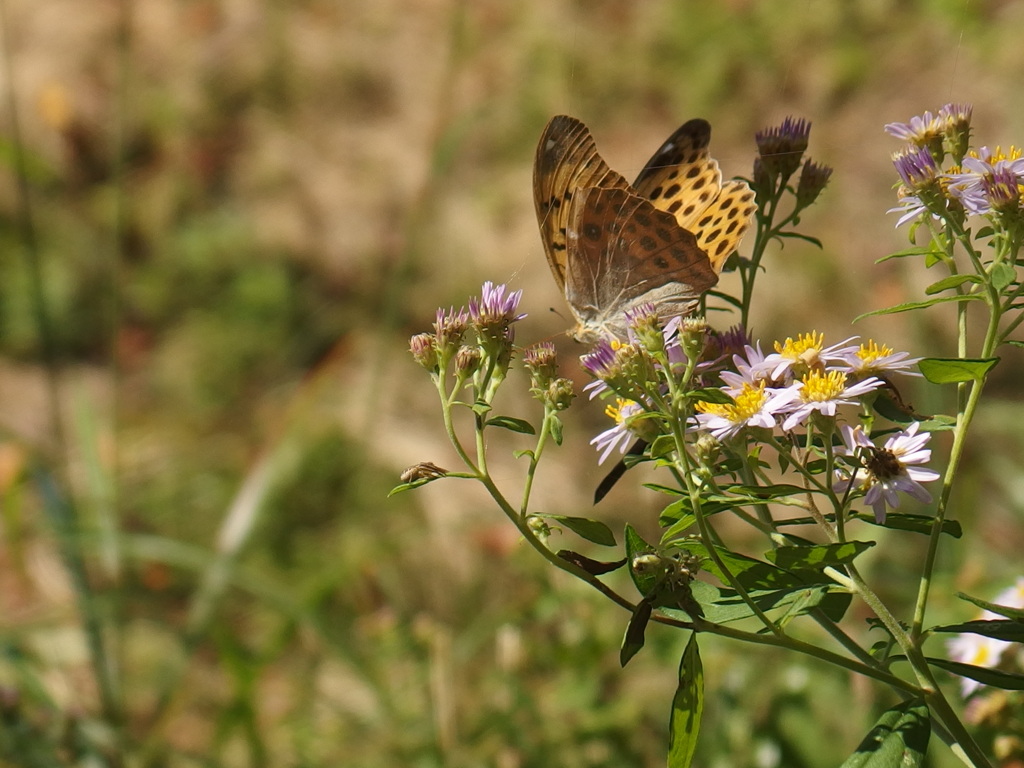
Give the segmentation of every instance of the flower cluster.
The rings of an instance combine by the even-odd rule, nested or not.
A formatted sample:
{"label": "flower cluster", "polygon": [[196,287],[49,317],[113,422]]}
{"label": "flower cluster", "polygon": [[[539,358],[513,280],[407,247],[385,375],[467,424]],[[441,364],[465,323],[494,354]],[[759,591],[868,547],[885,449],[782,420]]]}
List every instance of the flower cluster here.
{"label": "flower cluster", "polygon": [[803,157],[808,145],[811,124],[805,120],[786,117],[780,125],[758,131],[755,136],[758,154],[754,164],[752,187],[755,191],[760,207],[769,200],[777,199],[785,189],[790,178],[803,165],[797,184],[795,213],[813,203],[824,189],[832,173],[832,168],[809,160],[804,162]]}
{"label": "flower cluster", "polygon": [[[651,336],[648,315],[630,316],[630,327],[644,326],[648,343],[638,341],[636,332],[627,343],[602,342],[582,358],[584,367],[598,380],[588,387],[593,395],[614,393],[618,400],[605,411],[616,423],[591,441],[604,461],[617,450],[622,454],[636,437],[648,441],[667,430],[675,418],[697,439],[702,433],[740,453],[748,440],[766,441],[799,429],[814,430],[830,438],[842,428],[846,444],[837,451],[836,491],[849,497],[863,494],[879,522],[884,521],[887,508],[897,508],[899,491],[925,503],[932,497],[920,484],[939,478],[934,471],[916,466],[929,460],[931,452],[924,448],[930,437],[916,422],[887,439],[882,447],[876,447],[862,428],[839,424],[840,409],[845,406],[867,406],[886,383],[881,377],[897,373],[919,375],[908,369],[920,360],[870,340],[858,345],[852,339],[826,346],[823,335],[813,332],[775,343],[773,353],[764,354],[759,344],[744,343],[742,354],[722,355],[723,347],[746,337],[734,329],[720,337],[706,333],[708,341],[691,352],[684,338],[686,325],[674,321],[658,334]],[[685,372],[683,364],[692,358],[693,383],[703,386],[703,394],[692,401],[692,411],[676,407],[680,401],[669,396]]]}
{"label": "flower cluster", "polygon": [[990,216],[994,223],[1020,224],[1023,218],[1021,190],[1024,185],[1024,157],[1021,150],[1013,146],[1004,152],[1000,147],[970,149],[972,108],[968,105],[948,104],[934,114],[927,112],[904,123],[889,123],[884,129],[891,135],[909,143],[893,154],[893,162],[902,183],[899,190],[900,205],[890,211],[901,213],[896,226],[930,215],[938,218],[951,217],[960,221],[965,215]]}

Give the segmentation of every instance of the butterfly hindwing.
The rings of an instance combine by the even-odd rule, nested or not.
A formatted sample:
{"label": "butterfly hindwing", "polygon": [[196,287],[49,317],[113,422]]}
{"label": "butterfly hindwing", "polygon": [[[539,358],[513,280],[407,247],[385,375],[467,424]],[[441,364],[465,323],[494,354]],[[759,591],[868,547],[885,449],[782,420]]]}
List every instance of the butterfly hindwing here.
{"label": "butterfly hindwing", "polygon": [[715,270],[720,272],[725,260],[735,250],[749,226],[756,207],[752,190],[742,181],[723,182],[718,164],[709,154],[710,124],[703,119],[694,119],[685,123],[670,136],[654,154],[640,173],[633,185],[637,194],[650,200],[658,208],[674,215],[679,225],[695,233],[699,247],[707,253]]}
{"label": "butterfly hindwing", "polygon": [[534,170],[534,200],[539,225],[548,263],[560,288],[564,286],[567,266],[566,231],[574,194],[583,189],[598,187],[628,190],[629,185],[625,178],[608,167],[598,152],[590,132],[582,122],[571,117],[560,115],[550,119],[537,146]]}
{"label": "butterfly hindwing", "polygon": [[579,191],[573,201],[567,235],[566,297],[582,326],[603,329],[624,337],[623,311],[648,301],[655,305],[659,314],[666,317],[685,314],[692,310],[698,298],[717,283],[718,277],[692,232],[682,228],[671,214],[658,209],[650,202],[626,190],[594,187]]}

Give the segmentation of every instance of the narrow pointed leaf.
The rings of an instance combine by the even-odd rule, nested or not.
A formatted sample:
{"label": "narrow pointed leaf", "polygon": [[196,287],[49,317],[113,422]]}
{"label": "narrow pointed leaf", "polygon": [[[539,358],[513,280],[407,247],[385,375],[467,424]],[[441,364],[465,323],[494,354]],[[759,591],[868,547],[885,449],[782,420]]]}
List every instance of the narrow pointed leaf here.
{"label": "narrow pointed leaf", "polygon": [[980,276],[972,274],[960,274],[947,277],[932,284],[925,289],[925,295],[934,295],[943,291],[955,288],[967,282],[976,283],[983,282]]}
{"label": "narrow pointed leaf", "polygon": [[1012,642],[1024,643],[1024,622],[1009,620],[975,620],[957,624],[932,627],[929,631],[934,632],[959,633],[970,633]]}
{"label": "narrow pointed leaf", "polygon": [[688,768],[692,764],[700,729],[704,703],[704,684],[703,671],[697,643],[697,634],[693,633],[682,656],[679,669],[679,682],[673,701],[670,722],[670,744],[667,762],[668,768]]}
{"label": "narrow pointed leaf", "polygon": [[983,381],[988,372],[999,362],[999,358],[976,359],[942,358],[926,358],[919,362],[918,367],[928,381],[937,384],[955,383],[973,381]]}
{"label": "narrow pointed leaf", "polygon": [[507,416],[498,416],[487,420],[486,425],[507,429],[514,432],[531,435],[537,434],[535,428],[528,422],[524,420]]}
{"label": "narrow pointed leaf", "polygon": [[1024,609],[1001,605],[993,603],[962,593],[956,593],[957,597],[998,615],[1017,621],[1024,621]]}
{"label": "narrow pointed leaf", "polygon": [[642,648],[645,642],[645,630],[652,612],[652,604],[647,600],[641,600],[636,607],[627,626],[620,652],[620,664],[623,668]]}
{"label": "narrow pointed leaf", "polygon": [[841,768],[914,768],[923,764],[930,733],[930,720],[927,706],[920,700],[907,700],[885,712],[858,747],[855,753],[842,764]]}
{"label": "narrow pointed leaf", "polygon": [[586,518],[552,514],[537,515],[542,518],[556,520],[583,538],[601,546],[615,546],[616,542],[614,534],[608,526],[602,522]]}
{"label": "narrow pointed leaf", "polygon": [[934,657],[925,657],[928,663],[961,677],[965,677],[987,685],[1007,690],[1024,690],[1024,675],[997,670]]}

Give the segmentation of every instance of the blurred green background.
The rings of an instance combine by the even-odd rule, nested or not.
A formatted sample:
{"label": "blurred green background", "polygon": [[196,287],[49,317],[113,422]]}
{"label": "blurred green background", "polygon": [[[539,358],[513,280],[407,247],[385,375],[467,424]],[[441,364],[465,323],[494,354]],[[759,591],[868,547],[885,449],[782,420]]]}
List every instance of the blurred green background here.
{"label": "blurred green background", "polygon": [[[792,114],[812,121],[810,156],[835,168],[831,185],[800,227],[825,242],[823,252],[794,241],[768,255],[753,330],[765,341],[817,328],[833,342],[857,333],[921,355],[954,355],[954,317],[943,309],[849,323],[862,312],[917,298],[934,277],[914,262],[875,260],[906,245],[906,230],[895,231],[892,153],[899,145],[881,127],[955,100],[974,103],[976,145],[1024,143],[1022,3],[955,0],[771,1],[615,0],[1,0],[4,46],[0,194],[0,757],[5,765],[260,766],[651,766],[663,764],[681,634],[653,627],[647,648],[623,672],[616,661],[626,613],[540,562],[476,487],[450,481],[387,500],[402,468],[423,460],[454,468],[428,378],[407,355],[407,337],[430,327],[435,307],[463,304],[488,279],[525,289],[518,343],[555,339],[566,375],[585,383],[541,247],[530,197],[534,145],[547,119],[561,111],[585,120],[610,164],[629,178],[680,122],[701,115],[714,125],[712,149],[728,177],[751,172],[754,132]],[[836,766],[854,747],[892,695],[807,662],[708,638],[703,645],[710,700],[698,759],[707,766]],[[1022,510],[1020,356],[1013,351],[994,375],[953,511],[967,532],[942,558],[932,615],[958,621],[974,612],[950,596],[955,588],[990,597],[1019,574]],[[592,513],[588,500],[601,473],[587,441],[604,423],[598,406],[580,401],[566,416],[567,440],[541,465],[535,511],[598,516],[618,531],[626,520],[653,536],[661,500],[632,478]],[[922,541],[882,531],[869,568],[885,597],[904,607],[912,601]],[[522,468],[510,452],[525,445],[492,445],[496,477],[516,488]],[[943,393],[921,385],[908,394],[919,411],[949,409]],[[521,378],[507,411],[532,419]]]}

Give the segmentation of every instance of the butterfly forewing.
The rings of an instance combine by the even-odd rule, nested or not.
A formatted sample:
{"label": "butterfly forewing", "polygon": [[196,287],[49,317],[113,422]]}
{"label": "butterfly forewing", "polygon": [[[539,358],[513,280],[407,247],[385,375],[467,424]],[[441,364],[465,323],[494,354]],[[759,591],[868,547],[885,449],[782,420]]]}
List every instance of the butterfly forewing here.
{"label": "butterfly forewing", "polygon": [[629,185],[625,178],[609,168],[599,154],[589,131],[583,123],[571,117],[560,115],[551,119],[543,132],[537,148],[534,171],[534,195],[536,212],[547,259],[560,288],[565,284],[568,258],[566,250],[566,231],[574,195],[584,189],[596,187],[629,190]]}
{"label": "butterfly forewing", "polygon": [[567,244],[570,255],[564,286],[567,299],[581,325],[574,334],[579,338],[604,332],[621,337],[625,335],[624,309],[646,302],[652,302],[661,316],[667,317],[690,313],[699,297],[717,283],[718,277],[693,234],[679,225],[673,216],[627,190],[596,187],[578,191],[573,202],[567,234]]}

